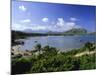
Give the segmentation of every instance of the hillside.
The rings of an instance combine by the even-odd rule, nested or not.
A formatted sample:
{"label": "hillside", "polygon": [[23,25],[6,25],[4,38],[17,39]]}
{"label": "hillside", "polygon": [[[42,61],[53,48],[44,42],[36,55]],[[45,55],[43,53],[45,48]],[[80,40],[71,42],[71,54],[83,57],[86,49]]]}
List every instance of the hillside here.
{"label": "hillside", "polygon": [[92,33],[88,33],[91,35],[96,35],[96,32],[90,32]]}
{"label": "hillside", "polygon": [[65,34],[69,34],[78,35],[83,34],[87,34],[87,30],[85,29],[79,28],[76,28],[72,29],[68,31],[65,32]]}
{"label": "hillside", "polygon": [[28,33],[20,31],[16,31],[12,30],[11,33],[12,31],[12,39],[18,39],[27,37],[32,36],[43,36],[52,35],[50,36],[55,35],[55,36],[64,35],[78,35],[87,34],[87,30],[85,29],[80,28],[76,28],[63,32],[59,32],[61,31],[57,32],[50,31],[46,33],[40,33],[32,32]]}

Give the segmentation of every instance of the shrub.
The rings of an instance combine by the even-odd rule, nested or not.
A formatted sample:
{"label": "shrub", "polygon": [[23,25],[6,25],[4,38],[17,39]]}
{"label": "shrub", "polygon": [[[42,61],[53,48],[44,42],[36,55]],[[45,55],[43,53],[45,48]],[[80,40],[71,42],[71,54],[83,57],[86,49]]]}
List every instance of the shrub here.
{"label": "shrub", "polygon": [[15,62],[12,66],[12,74],[22,74],[27,72],[31,70],[30,69],[32,65],[32,63],[30,62],[31,61],[25,58],[20,58],[19,60],[13,61]]}

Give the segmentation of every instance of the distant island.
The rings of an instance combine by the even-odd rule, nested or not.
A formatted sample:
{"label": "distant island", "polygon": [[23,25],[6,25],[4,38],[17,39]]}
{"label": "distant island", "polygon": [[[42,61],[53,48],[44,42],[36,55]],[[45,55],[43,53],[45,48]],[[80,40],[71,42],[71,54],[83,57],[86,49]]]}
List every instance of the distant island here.
{"label": "distant island", "polygon": [[49,31],[44,33],[40,32],[42,33],[38,32],[32,32],[18,31],[13,30],[11,31],[12,33],[12,38],[17,39],[24,38],[28,36],[62,36],[73,35],[71,36],[76,35],[93,35],[97,33],[95,32],[89,32],[85,29],[81,28],[74,28],[67,31],[61,32],[59,32]]}

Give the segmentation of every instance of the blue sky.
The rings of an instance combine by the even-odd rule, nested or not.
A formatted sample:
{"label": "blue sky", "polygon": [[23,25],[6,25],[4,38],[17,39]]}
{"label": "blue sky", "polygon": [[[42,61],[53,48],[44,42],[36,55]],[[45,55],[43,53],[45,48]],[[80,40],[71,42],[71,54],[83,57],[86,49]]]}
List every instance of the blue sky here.
{"label": "blue sky", "polygon": [[12,1],[12,29],[14,30],[18,30],[22,31],[25,30],[42,31],[56,31],[61,32],[69,30],[73,28],[84,28],[88,30],[89,31],[95,31],[96,23],[96,15],[95,17],[96,13],[96,8],[95,6],[91,6],[75,5],[63,4],[47,3],[32,2],[16,1]]}

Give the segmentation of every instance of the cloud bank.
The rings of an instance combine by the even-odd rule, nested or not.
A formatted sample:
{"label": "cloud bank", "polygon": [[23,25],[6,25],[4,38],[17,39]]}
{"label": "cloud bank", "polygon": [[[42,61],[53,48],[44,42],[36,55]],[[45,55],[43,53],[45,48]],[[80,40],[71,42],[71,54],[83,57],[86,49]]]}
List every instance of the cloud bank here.
{"label": "cloud bank", "polygon": [[[61,32],[69,30],[73,28],[81,28],[81,25],[77,25],[76,20],[78,19],[74,18],[70,18],[70,21],[66,21],[62,18],[57,18],[57,21],[55,22],[49,22],[51,23],[47,25],[43,24],[45,25],[37,24],[32,23],[34,24],[32,24],[30,19],[21,20],[20,22],[24,24],[19,24],[15,23],[12,25],[12,29],[17,30],[25,30],[29,29],[37,31],[44,30],[45,31],[49,30],[47,31],[54,31]],[[44,18],[43,17],[42,22],[48,22],[49,20],[49,18]],[[31,24],[30,25],[30,23],[31,23]]]}

